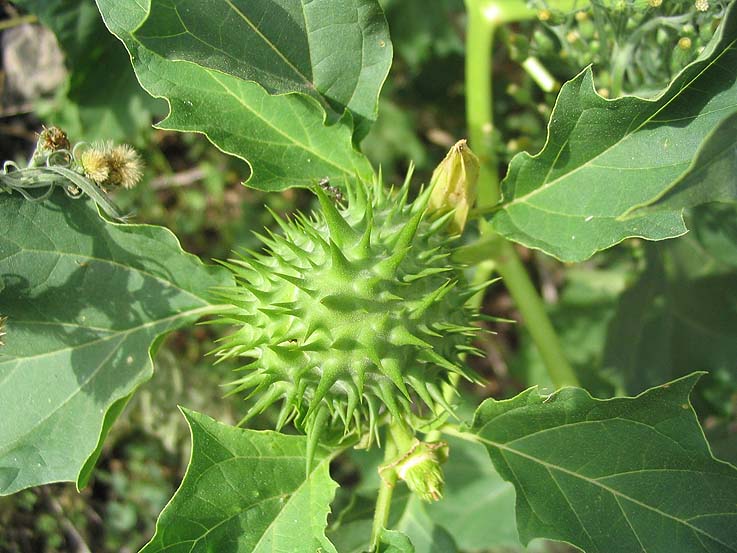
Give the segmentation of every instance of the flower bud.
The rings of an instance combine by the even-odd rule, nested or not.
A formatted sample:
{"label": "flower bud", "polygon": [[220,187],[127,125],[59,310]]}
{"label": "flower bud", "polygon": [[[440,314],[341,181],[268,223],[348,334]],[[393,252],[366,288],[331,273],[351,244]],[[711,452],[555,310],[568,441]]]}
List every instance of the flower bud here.
{"label": "flower bud", "polygon": [[441,500],[442,496],[444,478],[441,465],[448,458],[448,445],[444,442],[437,442],[427,443],[418,441],[409,453],[396,465],[396,471],[399,478],[405,482],[410,490],[424,501],[428,502]]}
{"label": "flower bud", "polygon": [[476,200],[476,189],[479,172],[479,160],[467,145],[466,140],[459,140],[450,150],[444,159],[434,170],[431,181],[432,191],[428,206],[429,212],[447,212],[454,209],[454,216],[449,226],[450,232],[461,232],[465,226],[470,208]]}

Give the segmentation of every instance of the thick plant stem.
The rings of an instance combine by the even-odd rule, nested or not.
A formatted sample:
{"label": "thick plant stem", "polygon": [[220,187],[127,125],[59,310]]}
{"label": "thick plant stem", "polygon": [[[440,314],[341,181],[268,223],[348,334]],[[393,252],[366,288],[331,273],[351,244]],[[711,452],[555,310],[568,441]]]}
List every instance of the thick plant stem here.
{"label": "thick plant stem", "polygon": [[377,551],[382,531],[386,526],[389,518],[392,495],[398,478],[396,471],[391,465],[400,453],[405,453],[411,445],[413,436],[402,421],[393,421],[387,431],[384,461],[384,470],[380,470],[380,486],[374,514],[370,544],[370,552]]}
{"label": "thick plant stem", "polygon": [[530,334],[538,350],[553,384],[556,388],[579,385],[578,379],[563,353],[556,333],[545,308],[545,304],[533,284],[525,267],[510,242],[497,235],[498,239],[493,256],[496,263],[496,269],[501,277],[524,319],[524,323]]}
{"label": "thick plant stem", "polygon": [[495,205],[499,200],[498,176],[494,169],[498,164],[493,139],[494,132],[492,111],[491,52],[497,22],[487,19],[484,13],[482,3],[475,0],[467,0],[468,19],[465,68],[466,82],[466,112],[470,143],[480,162],[480,171],[478,185],[477,205]]}
{"label": "thick plant stem", "polygon": [[[492,52],[494,33],[498,25],[512,21],[529,18],[534,15],[524,0],[466,0],[468,23],[466,39],[466,110],[471,145],[482,164],[478,185],[479,194],[477,203],[478,209],[488,208],[499,202],[500,196],[497,159],[494,142],[492,102]],[[512,245],[500,236],[494,234],[489,224],[481,224],[483,239],[490,239],[488,253],[516,304],[532,337],[542,357],[551,380],[556,387],[579,384],[576,375],[565,357],[542,300]]]}

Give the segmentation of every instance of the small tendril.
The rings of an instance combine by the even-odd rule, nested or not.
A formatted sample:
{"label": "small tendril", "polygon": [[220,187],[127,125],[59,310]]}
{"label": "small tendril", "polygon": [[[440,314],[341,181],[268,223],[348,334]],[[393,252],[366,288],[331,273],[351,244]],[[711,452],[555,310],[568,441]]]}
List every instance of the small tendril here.
{"label": "small tendril", "polygon": [[61,129],[51,127],[40,134],[37,146],[26,168],[13,161],[5,161],[0,172],[0,192],[11,193],[16,192],[32,203],[47,200],[58,186],[69,199],[91,198],[108,216],[116,220],[127,221],[132,215],[123,215],[108,196],[104,186],[119,185],[128,189],[137,183],[142,173],[142,165],[138,154],[127,145],[114,146],[111,141],[99,147],[85,142],[79,142],[72,147]]}

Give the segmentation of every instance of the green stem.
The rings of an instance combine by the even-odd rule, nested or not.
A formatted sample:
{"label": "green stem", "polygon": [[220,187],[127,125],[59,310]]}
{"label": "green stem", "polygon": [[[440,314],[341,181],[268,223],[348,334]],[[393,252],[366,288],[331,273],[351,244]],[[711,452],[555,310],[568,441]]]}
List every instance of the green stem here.
{"label": "green stem", "polygon": [[5,30],[28,23],[36,23],[38,20],[36,16],[28,14],[30,15],[17,16],[6,20],[0,21],[0,31]]}
{"label": "green stem", "polygon": [[[370,551],[373,552],[377,551],[382,531],[386,526],[388,522],[390,511],[392,495],[397,481],[397,474],[394,468],[390,467],[380,472],[380,486],[375,509],[374,514],[370,543]],[[396,423],[392,423],[387,432],[386,441],[384,463],[387,466],[396,458],[398,453],[397,446],[394,435],[398,430],[402,435],[405,429],[395,428]]]}
{"label": "green stem", "polygon": [[470,143],[480,162],[480,168],[477,205],[482,206],[495,205],[499,200],[499,183],[496,169],[498,162],[493,141],[492,86],[492,48],[495,31],[499,21],[486,17],[492,10],[491,6],[498,8],[498,4],[489,4],[476,0],[467,0],[468,23],[466,39],[465,83],[466,95],[466,114]]}
{"label": "green stem", "polygon": [[[497,204],[500,199],[498,172],[498,161],[495,151],[493,137],[492,86],[492,52],[494,32],[499,24],[530,17],[530,13],[534,14],[523,0],[466,0],[468,15],[468,26],[466,38],[466,83],[467,119],[471,145],[480,160],[482,165],[479,177],[477,207],[482,210]],[[482,239],[488,243],[488,253],[516,304],[534,341],[540,352],[554,386],[578,385],[578,380],[565,357],[542,300],[512,245],[500,236],[494,234],[489,225],[481,221]],[[560,4],[569,4],[571,0],[560,0]]]}
{"label": "green stem", "polygon": [[532,282],[526,269],[516,252],[512,244],[499,235],[495,235],[495,242],[491,247],[497,270],[523,317],[523,321],[535,344],[546,367],[549,376],[554,386],[558,388],[565,386],[579,386],[579,381],[563,352],[557,335],[547,312],[544,302]]}

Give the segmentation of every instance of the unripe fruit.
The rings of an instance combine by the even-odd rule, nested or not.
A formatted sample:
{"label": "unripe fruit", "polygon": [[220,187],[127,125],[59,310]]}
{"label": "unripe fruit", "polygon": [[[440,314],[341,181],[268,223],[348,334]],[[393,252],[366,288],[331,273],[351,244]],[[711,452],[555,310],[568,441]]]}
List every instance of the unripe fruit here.
{"label": "unripe fruit", "polygon": [[474,349],[468,343],[479,329],[471,324],[473,313],[464,303],[477,289],[468,287],[459,266],[449,259],[451,236],[445,231],[453,212],[431,221],[425,212],[432,188],[426,190],[412,203],[408,203],[409,178],[400,191],[387,190],[378,180],[370,187],[360,184],[348,192],[348,207],[337,204],[318,187],[314,188],[322,210],[309,217],[299,214],[287,222],[275,216],[284,234],[260,238],[270,251],[225,263],[235,274],[237,286],[217,290],[219,294],[233,309],[219,321],[241,327],[223,340],[215,353],[222,358],[246,357],[252,360],[241,368],[245,375],[234,382],[234,393],[249,391],[256,400],[242,423],[274,403],[282,402],[277,429],[291,421],[309,435],[308,463],[318,439],[355,435],[370,441],[384,412],[411,424],[423,424],[449,409],[441,391],[451,372],[472,379],[460,360],[463,353]]}
{"label": "unripe fruit", "polygon": [[417,441],[407,455],[397,463],[396,470],[398,478],[405,481],[409,489],[424,501],[428,502],[441,500],[443,491],[444,478],[441,466],[448,458],[448,444],[444,442],[436,442],[426,443]]}

